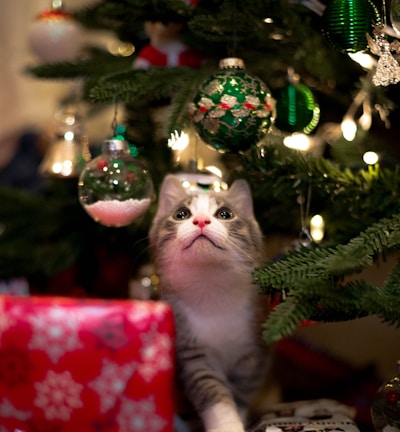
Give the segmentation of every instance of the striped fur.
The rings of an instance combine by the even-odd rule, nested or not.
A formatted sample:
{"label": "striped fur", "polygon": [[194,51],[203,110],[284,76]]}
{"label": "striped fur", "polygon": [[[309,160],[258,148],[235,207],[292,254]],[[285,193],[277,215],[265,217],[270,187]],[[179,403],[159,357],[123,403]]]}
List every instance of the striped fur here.
{"label": "striped fur", "polygon": [[224,193],[203,192],[189,195],[175,176],[167,176],[162,185],[157,212],[150,230],[150,241],[161,282],[161,296],[173,306],[176,321],[178,368],[182,385],[188,398],[202,419],[206,432],[242,432],[246,409],[261,381],[266,358],[259,334],[259,307],[261,302],[250,273],[262,260],[262,234],[253,214],[251,193],[245,180],[238,180]]}

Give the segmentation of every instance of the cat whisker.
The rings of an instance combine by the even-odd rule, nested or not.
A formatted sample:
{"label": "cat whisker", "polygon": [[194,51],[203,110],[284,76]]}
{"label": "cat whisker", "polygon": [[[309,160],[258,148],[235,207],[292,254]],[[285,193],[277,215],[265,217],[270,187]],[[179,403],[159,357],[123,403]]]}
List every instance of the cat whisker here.
{"label": "cat whisker", "polygon": [[[135,257],[134,262],[140,262],[141,258],[147,254],[151,255],[150,254],[150,250],[149,235],[145,237],[138,240],[133,243],[133,248],[136,249],[140,244],[140,248],[138,248],[139,251]],[[147,243],[146,245],[142,246],[142,243]]]}

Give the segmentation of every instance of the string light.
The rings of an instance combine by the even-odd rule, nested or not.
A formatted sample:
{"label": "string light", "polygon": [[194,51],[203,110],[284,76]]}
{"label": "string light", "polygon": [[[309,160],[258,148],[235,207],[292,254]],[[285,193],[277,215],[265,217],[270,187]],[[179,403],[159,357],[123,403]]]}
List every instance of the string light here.
{"label": "string light", "polygon": [[357,131],[357,126],[353,118],[347,115],[343,118],[343,120],[341,124],[341,128],[343,135],[344,139],[350,142],[353,141],[356,135]]}
{"label": "string light", "polygon": [[375,66],[376,68],[377,61],[370,55],[364,52],[360,51],[359,51],[355,53],[348,53],[349,57],[363,68],[367,70],[372,70]]}
{"label": "string light", "polygon": [[312,138],[309,136],[305,134],[301,133],[293,133],[293,134],[284,138],[283,142],[286,147],[297,150],[302,151],[309,151],[312,146]]}
{"label": "string light", "polygon": [[186,132],[182,131],[179,133],[178,131],[174,131],[170,136],[168,140],[168,145],[172,150],[177,151],[182,151],[187,148],[187,147],[189,143],[189,136]]}
{"label": "string light", "polygon": [[207,166],[206,165],[205,170],[215,175],[220,178],[222,178],[222,170],[215,166]]}
{"label": "string light", "polygon": [[366,164],[371,165],[372,165],[376,164],[379,160],[379,156],[376,152],[370,151],[368,151],[363,154],[363,160]]}
{"label": "string light", "polygon": [[321,215],[317,214],[311,218],[310,223],[310,234],[313,240],[317,243],[321,242],[324,236],[325,227],[325,223],[323,218]]}

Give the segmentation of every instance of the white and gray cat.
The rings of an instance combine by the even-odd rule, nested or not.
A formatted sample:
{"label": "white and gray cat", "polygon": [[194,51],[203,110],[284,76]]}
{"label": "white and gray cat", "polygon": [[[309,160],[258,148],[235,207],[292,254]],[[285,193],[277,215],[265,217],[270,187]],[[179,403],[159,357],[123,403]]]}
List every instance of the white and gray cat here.
{"label": "white and gray cat", "polygon": [[211,192],[187,193],[177,176],[169,175],[164,179],[159,196],[158,209],[150,230],[150,241],[161,282],[161,298],[170,303],[175,314],[177,336],[176,343],[179,378],[185,393],[199,415],[207,432],[244,432],[246,412],[249,402],[262,381],[267,356],[260,336],[259,313],[261,302],[256,286],[252,282],[251,272],[262,260],[262,234],[253,213],[253,204],[250,190],[246,180],[236,180],[226,192],[217,193]]}

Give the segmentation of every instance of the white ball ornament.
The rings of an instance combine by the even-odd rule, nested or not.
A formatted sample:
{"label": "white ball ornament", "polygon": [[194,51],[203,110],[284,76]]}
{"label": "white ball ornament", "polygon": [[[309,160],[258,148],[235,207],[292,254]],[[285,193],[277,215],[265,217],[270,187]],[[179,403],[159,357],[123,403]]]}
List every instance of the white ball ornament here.
{"label": "white ball ornament", "polygon": [[51,9],[40,13],[30,25],[28,34],[30,47],[33,53],[42,61],[46,63],[52,63],[66,61],[73,61],[77,56],[81,48],[82,32],[82,28],[79,23],[75,20],[72,14],[60,9]]}

